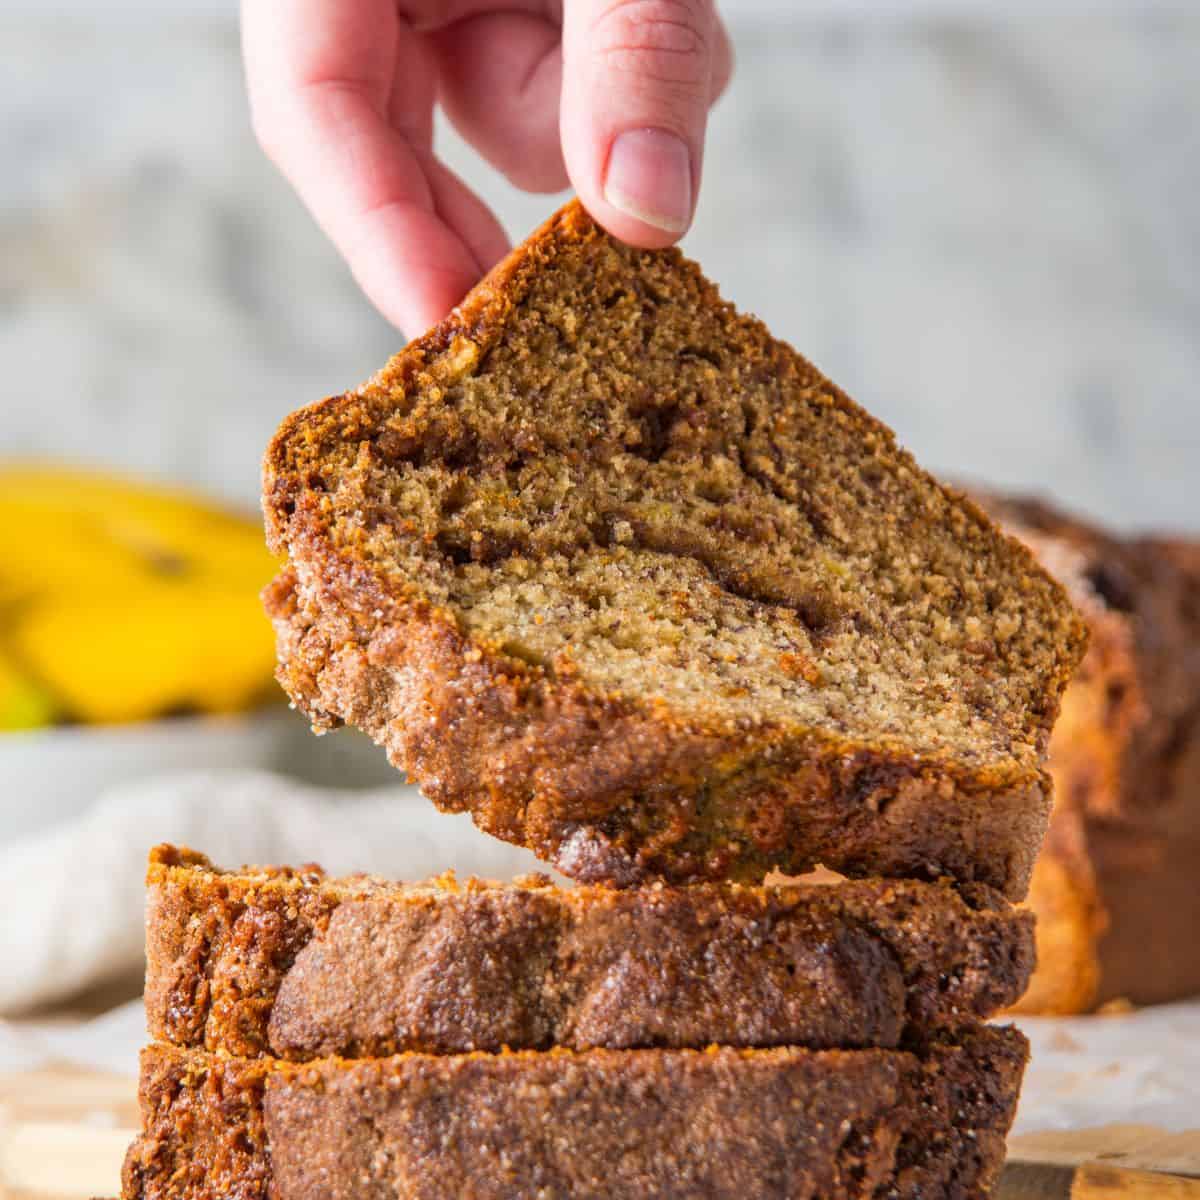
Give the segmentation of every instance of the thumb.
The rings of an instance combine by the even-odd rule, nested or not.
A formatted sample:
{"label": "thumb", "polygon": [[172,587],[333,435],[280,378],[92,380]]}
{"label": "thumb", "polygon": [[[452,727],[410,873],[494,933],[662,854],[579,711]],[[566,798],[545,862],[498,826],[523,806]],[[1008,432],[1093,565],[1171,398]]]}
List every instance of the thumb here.
{"label": "thumb", "polygon": [[728,71],[720,61],[728,49],[711,0],[565,0],[561,129],[564,157],[572,183],[588,211],[615,236],[634,245],[655,249],[673,243],[691,224],[700,177],[707,112]]}

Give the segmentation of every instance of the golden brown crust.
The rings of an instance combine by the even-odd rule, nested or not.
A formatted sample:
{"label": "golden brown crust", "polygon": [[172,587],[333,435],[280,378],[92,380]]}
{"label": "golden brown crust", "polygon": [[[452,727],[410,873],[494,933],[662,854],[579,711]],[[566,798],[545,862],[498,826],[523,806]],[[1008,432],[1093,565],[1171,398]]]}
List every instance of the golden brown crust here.
{"label": "golden brown crust", "polygon": [[[318,728],[348,722],[372,735],[445,811],[468,811],[484,832],[527,847],[576,880],[630,886],[657,875],[676,882],[728,878],[758,881],[771,869],[799,876],[821,863],[846,874],[980,881],[1019,899],[1024,894],[1050,806],[1048,777],[1039,772],[1030,777],[957,779],[938,768],[857,749],[765,744],[752,753],[747,740],[670,727],[624,702],[592,697],[568,686],[550,698],[483,655],[439,621],[400,616],[373,629],[340,608],[327,590],[321,603],[303,606],[287,574],[266,598],[280,639],[280,681]],[[364,572],[348,588],[362,605],[386,603]],[[734,759],[737,771],[713,779],[713,763]]]}
{"label": "golden brown crust", "polygon": [[987,504],[1064,582],[1091,630],[1090,645],[1078,673],[1064,694],[1060,718],[1051,737],[1048,764],[1055,786],[1055,805],[1043,855],[1035,870],[1029,901],[1038,918],[1039,968],[1017,1012],[1078,1013],[1120,998],[1144,1005],[1200,992],[1200,943],[1194,933],[1200,918],[1200,889],[1194,885],[1200,857],[1200,543],[1179,540],[1118,538],[1041,502],[991,497]]}
{"label": "golden brown crust", "polygon": [[757,888],[709,884],[622,890],[590,887],[560,889],[537,877],[508,886],[445,880],[415,887],[366,878],[328,880],[314,868],[220,872],[200,855],[163,845],[152,851],[148,879],[146,1010],[151,1034],[172,1043],[247,1056],[266,1054],[297,1061],[332,1054],[363,1058],[413,1050],[435,1053],[528,1048],[606,1048],[800,1045],[812,1048],[895,1047],[932,1026],[991,1014],[1021,995],[1033,967],[1033,921],[987,888],[876,881]]}
{"label": "golden brown crust", "polygon": [[1049,748],[1048,766],[1056,782],[1056,808],[1078,810],[1098,818],[1129,820],[1189,805],[1200,792],[1200,575],[1200,544],[1179,539],[1119,538],[1039,501],[992,497],[990,508],[1061,579],[1090,630],[1088,650],[1064,696]]}
{"label": "golden brown crust", "polygon": [[301,1066],[152,1047],[143,1054],[140,1092],[145,1130],[126,1158],[124,1200],[184,1200],[215,1195],[257,1200],[280,1194],[299,1200],[431,1200],[451,1195],[483,1200],[714,1197],[808,1200],[826,1196],[965,1200],[986,1195],[1000,1168],[1028,1047],[1015,1030],[979,1029],[915,1055],[895,1051],[713,1050],[565,1052],[437,1057],[415,1055],[354,1063],[328,1059]]}
{"label": "golden brown crust", "polygon": [[[597,692],[561,670],[553,675],[463,631],[451,612],[433,605],[415,584],[381,574],[351,540],[335,543],[323,464],[341,448],[360,444],[365,455],[382,421],[406,395],[445,387],[468,365],[487,356],[531,279],[562,245],[601,237],[579,206],[570,204],[483,282],[441,327],[410,345],[360,392],[326,400],[287,419],[269,448],[264,467],[264,503],[271,546],[290,557],[291,567],[266,596],[281,645],[281,682],[318,727],[347,721],[365,728],[444,810],[469,811],[484,831],[524,845],[580,880],[629,884],[657,875],[678,881],[727,877],[757,880],[773,867],[795,876],[820,863],[843,872],[985,881],[1017,899],[1024,893],[1048,812],[1048,785],[1035,754],[979,761],[915,753],[896,738],[867,741],[759,724],[738,727],[681,715],[666,705]],[[786,370],[814,383],[832,412],[861,424],[974,535],[994,537],[982,512],[925,477],[885,431],[810,366],[747,319],[738,317]],[[1059,627],[1046,635],[1055,661],[1029,714],[1031,743],[1044,742],[1063,686],[1082,650],[1083,632],[1060,597]],[[1005,548],[1014,586],[1049,596],[1047,580],[1023,548]],[[725,307],[709,284],[702,303]]]}
{"label": "golden brown crust", "polygon": [[1044,852],[1036,863],[1027,904],[1037,918],[1038,966],[1026,992],[1013,1007],[1012,1012],[1045,1015],[1066,1015],[1090,1011],[1096,1004],[1101,976],[1097,945],[1107,921],[1088,862],[1067,860],[1057,854]]}

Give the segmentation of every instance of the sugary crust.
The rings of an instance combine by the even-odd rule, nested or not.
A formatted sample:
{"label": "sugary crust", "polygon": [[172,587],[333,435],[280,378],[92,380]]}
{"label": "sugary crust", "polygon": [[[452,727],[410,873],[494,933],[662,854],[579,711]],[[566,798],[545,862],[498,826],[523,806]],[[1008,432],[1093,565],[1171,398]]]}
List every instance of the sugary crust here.
{"label": "sugary crust", "polygon": [[[270,542],[292,565],[265,596],[278,633],[282,683],[318,729],[349,721],[370,733],[442,809],[469,812],[484,831],[528,847],[576,879],[629,885],[645,879],[761,878],[772,868],[796,876],[820,863],[844,873],[979,880],[1019,899],[1024,894],[1049,811],[1049,784],[1033,755],[980,765],[954,756],[921,757],[893,741],[872,743],[762,724],[734,729],[625,696],[599,694],[568,675],[553,676],[461,631],[452,613],[433,606],[415,585],[382,577],[361,554],[333,542],[319,465],[341,445],[364,444],[400,395],[450,382],[464,361],[484,356],[533,276],[561,245],[601,236],[578,205],[569,205],[485,280],[441,326],[408,347],[361,391],[324,401],[287,418],[268,450],[264,466],[264,505]],[[1062,597],[1059,627],[1048,634],[1058,662],[1031,720],[1031,739],[1044,745],[1062,687],[1083,650],[1084,634]],[[941,503],[951,496],[896,448],[890,434],[782,343],[770,342],[782,369],[816,381],[840,416],[870,428]],[[1007,544],[1015,586],[1051,596],[1054,588],[1023,547]],[[973,503],[954,496],[956,518],[975,532],[991,526]],[[758,344],[767,336],[758,324],[740,317]],[[705,303],[723,304],[710,284]]]}
{"label": "sugary crust", "polygon": [[125,1200],[184,1200],[215,1195],[260,1200],[277,1195],[302,1200],[430,1200],[451,1196],[482,1200],[642,1200],[647,1196],[806,1200],[824,1197],[984,1198],[999,1172],[1028,1047],[1015,1030],[978,1029],[917,1055],[897,1051],[711,1050],[592,1051],[434,1057],[416,1055],[365,1061],[322,1060],[302,1066],[153,1047],[143,1053],[140,1092],[145,1131],[128,1153],[123,1178]]}
{"label": "sugary crust", "polygon": [[1098,896],[1094,876],[1086,857],[1065,856],[1044,851],[1035,867],[1027,904],[1037,917],[1038,965],[1027,990],[1013,1007],[1013,1012],[1046,1015],[1066,1015],[1088,1011],[1095,1005],[1101,978],[1098,944],[1108,918]]}
{"label": "sugary crust", "polygon": [[702,884],[679,889],[661,885],[623,891],[593,887],[560,889],[538,876],[509,886],[446,879],[418,887],[365,878],[327,879],[316,869],[219,872],[201,855],[163,845],[152,852],[148,878],[146,1010],[151,1034],[167,1042],[246,1056],[269,1054],[294,1061],[329,1055],[364,1057],[411,1051],[454,1053],[478,1049],[606,1048],[800,1045],[812,1048],[895,1047],[933,1026],[988,1016],[1020,996],[1033,968],[1033,920],[987,888],[878,881],[768,887]]}
{"label": "sugary crust", "polygon": [[1055,780],[1058,809],[1078,809],[1098,818],[1133,820],[1181,805],[1200,804],[1200,563],[1200,543],[1145,538],[1121,539],[1033,500],[994,500],[995,511],[1061,579],[1090,629],[1089,649],[1065,694],[1049,746],[1048,766]]}
{"label": "sugary crust", "polygon": [[1060,718],[1051,738],[1048,765],[1055,784],[1055,805],[1043,855],[1035,871],[1029,903],[1038,916],[1039,968],[1017,1011],[1036,1013],[1078,1013],[1119,998],[1145,1005],[1200,992],[1200,888],[1195,884],[1200,863],[1200,542],[1163,539],[1119,539],[1037,501],[989,498],[988,505],[1064,583],[1090,628],[1090,645],[1078,673],[1064,694]]}
{"label": "sugary crust", "polygon": [[[323,594],[322,602],[302,603],[292,575],[284,574],[266,595],[281,650],[280,681],[318,728],[348,722],[370,733],[444,811],[469,811],[484,832],[527,847],[574,879],[630,886],[658,876],[677,882],[725,878],[758,881],[770,870],[800,876],[820,863],[845,874],[980,881],[1017,898],[1023,897],[1050,806],[1048,776],[959,779],[934,766],[846,747],[768,743],[751,752],[750,740],[671,727],[667,718],[649,717],[626,700],[607,700],[562,686],[552,693],[494,661],[437,618],[425,620],[397,611],[392,621],[361,621],[332,598],[328,571],[311,576],[311,594]],[[368,573],[358,571],[359,582],[342,590],[358,604],[385,603]],[[713,775],[724,760],[736,765],[727,775]]]}

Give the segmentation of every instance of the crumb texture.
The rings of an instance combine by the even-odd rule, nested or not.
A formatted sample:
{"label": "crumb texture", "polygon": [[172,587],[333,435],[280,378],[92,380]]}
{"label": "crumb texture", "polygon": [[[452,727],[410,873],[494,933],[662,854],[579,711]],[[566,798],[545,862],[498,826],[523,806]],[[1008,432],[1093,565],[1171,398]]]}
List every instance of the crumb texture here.
{"label": "crumb texture", "polygon": [[540,876],[507,885],[445,879],[420,886],[361,877],[329,880],[315,868],[219,871],[200,855],[165,845],[152,852],[148,883],[146,1008],[151,1033],[164,1041],[238,1055],[304,1060],[329,1055],[364,1057],[411,1051],[442,1053],[502,1049],[689,1047],[795,1045],[816,1048],[896,1047],[938,1026],[988,1016],[1019,998],[1033,968],[1033,921],[988,888],[877,881],[750,887],[708,884],[619,890],[595,887],[557,888]]}
{"label": "crumb texture", "polygon": [[[267,523],[295,569],[271,605],[281,626],[282,680],[317,721],[365,724],[443,805],[474,808],[485,829],[529,843],[554,815],[589,823],[571,849],[569,828],[546,834],[561,867],[598,877],[620,875],[622,862],[667,871],[669,840],[687,841],[681,820],[714,824],[675,857],[686,875],[803,867],[821,859],[749,800],[779,784],[790,803],[809,806],[809,837],[848,824],[852,840],[914,776],[926,790],[945,780],[974,797],[1020,793],[1033,816],[1019,833],[1036,844],[1042,802],[1039,768],[1060,690],[1082,648],[1080,628],[1061,591],[972,505],[941,488],[868,416],[803,359],[723,301],[695,267],[675,253],[641,253],[613,242],[570,206],[485,282],[448,323],[403,353],[366,388],[292,417],[269,451],[266,472]],[[626,835],[655,780],[705,812],[653,815],[630,842]],[[985,855],[978,877],[1020,891],[1028,864],[1013,846]],[[822,797],[850,784],[862,813],[821,813]],[[850,848],[829,847],[826,864],[862,873],[863,836]],[[923,868],[970,875],[941,845],[928,845]],[[616,830],[594,838],[591,823],[625,805]],[[854,760],[853,780],[828,777]]]}

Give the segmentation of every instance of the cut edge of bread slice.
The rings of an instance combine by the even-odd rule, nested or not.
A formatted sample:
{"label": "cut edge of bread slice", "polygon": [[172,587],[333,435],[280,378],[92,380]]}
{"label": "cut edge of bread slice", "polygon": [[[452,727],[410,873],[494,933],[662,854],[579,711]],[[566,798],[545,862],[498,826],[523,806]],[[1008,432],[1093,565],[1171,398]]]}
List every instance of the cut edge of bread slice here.
{"label": "cut edge of bread slice", "polygon": [[[843,873],[978,879],[1020,899],[1045,829],[1050,787],[1041,762],[1060,696],[1087,638],[1063,591],[1016,541],[1000,534],[976,505],[927,476],[884,428],[754,319],[737,314],[682,255],[619,248],[572,202],[516,250],[437,328],[408,346],[362,388],[292,414],[270,444],[263,470],[268,541],[290,564],[265,596],[278,631],[282,684],[319,730],[348,722],[367,731],[443,810],[469,811],[484,831],[528,847],[576,879],[631,884],[656,875],[675,880],[802,873],[819,863]],[[678,385],[649,384],[630,399],[640,360],[630,337],[646,340],[645,361],[686,310],[731,354],[672,343]],[[908,670],[902,626],[948,648],[928,674]],[[725,405],[743,385],[746,429],[740,467],[729,465]],[[899,561],[896,604],[867,594],[874,561]],[[560,282],[589,303],[526,313],[522,306]],[[571,431],[570,386],[602,397]],[[805,492],[788,461],[769,461],[786,444],[818,482]],[[598,299],[589,271],[619,278],[617,299]],[[686,520],[662,498],[695,483]],[[676,287],[685,303],[661,309],[657,287]],[[610,612],[632,632],[596,635]],[[607,358],[577,344],[609,333]],[[837,453],[804,450],[814,429]],[[893,657],[873,674],[862,648]],[[530,609],[537,594],[548,595],[546,620]],[[621,422],[602,406],[617,395]],[[862,496],[864,512],[836,502]],[[667,662],[681,627],[679,662]],[[570,541],[593,537],[577,557]]]}

